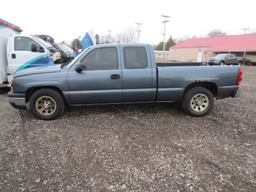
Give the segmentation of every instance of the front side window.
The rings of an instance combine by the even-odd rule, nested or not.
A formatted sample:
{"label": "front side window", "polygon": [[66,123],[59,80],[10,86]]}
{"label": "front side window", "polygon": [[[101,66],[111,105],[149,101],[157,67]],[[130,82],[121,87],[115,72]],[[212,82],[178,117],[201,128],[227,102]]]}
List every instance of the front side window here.
{"label": "front side window", "polygon": [[126,69],[140,69],[147,68],[148,63],[147,59],[147,55],[146,50],[144,47],[125,47],[123,51],[124,53],[124,65]]}
{"label": "front side window", "polygon": [[32,48],[32,44],[33,44],[36,50],[40,50],[40,48],[41,46],[35,41],[29,37],[25,37],[19,36],[21,37],[15,37],[14,40],[14,50],[17,51],[32,51],[31,48]]}
{"label": "front side window", "polygon": [[83,64],[86,68],[86,70],[105,70],[118,69],[118,61],[117,50],[118,49],[109,47],[107,48],[99,48],[95,49],[90,52],[81,60],[81,64]]}

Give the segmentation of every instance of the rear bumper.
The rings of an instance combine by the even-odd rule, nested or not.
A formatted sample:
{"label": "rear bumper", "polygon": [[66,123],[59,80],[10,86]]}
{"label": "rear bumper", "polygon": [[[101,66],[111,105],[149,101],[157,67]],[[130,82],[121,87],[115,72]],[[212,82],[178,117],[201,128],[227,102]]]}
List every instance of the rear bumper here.
{"label": "rear bumper", "polygon": [[17,109],[21,109],[25,110],[26,108],[25,94],[17,93],[8,93],[9,102],[13,107]]}
{"label": "rear bumper", "polygon": [[218,96],[216,97],[220,98],[235,97],[236,97],[239,89],[239,86],[235,85],[233,86],[225,86],[219,87],[218,92]]}

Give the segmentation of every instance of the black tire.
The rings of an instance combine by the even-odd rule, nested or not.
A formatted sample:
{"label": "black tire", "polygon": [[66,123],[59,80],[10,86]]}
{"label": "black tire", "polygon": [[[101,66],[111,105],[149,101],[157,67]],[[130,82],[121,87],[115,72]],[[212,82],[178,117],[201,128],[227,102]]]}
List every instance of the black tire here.
{"label": "black tire", "polygon": [[[63,112],[65,108],[65,105],[64,100],[61,94],[57,91],[52,89],[44,88],[45,89],[40,89],[33,93],[29,101],[28,108],[29,112],[34,116],[40,119],[45,120],[53,120],[59,118],[60,116]],[[44,109],[45,108],[38,105],[38,104],[41,99],[42,98],[49,98],[53,105],[57,107],[54,107],[52,111],[52,113],[48,113],[48,108],[43,111],[47,111],[44,116],[43,114],[44,113],[42,110],[40,114],[40,110],[39,108],[40,107]],[[43,107],[43,104],[39,104],[42,105]],[[39,106],[38,109],[37,106],[38,106]]]}
{"label": "black tire", "polygon": [[225,63],[226,62],[222,61],[220,63],[221,67],[223,65],[225,65]]}
{"label": "black tire", "polygon": [[[203,87],[197,86],[198,87],[193,87],[188,90],[185,94],[182,101],[182,107],[185,112],[186,113],[191,116],[198,117],[206,116],[212,109],[214,105],[214,97],[211,91]],[[204,99],[202,103],[202,101],[200,101],[204,107],[196,106],[194,105],[197,105],[192,102],[192,98],[194,102],[195,97],[198,97],[200,94],[203,99]],[[205,105],[204,104],[205,99],[207,102],[208,100],[207,104],[208,102],[207,106]],[[202,111],[199,110],[202,108]]]}

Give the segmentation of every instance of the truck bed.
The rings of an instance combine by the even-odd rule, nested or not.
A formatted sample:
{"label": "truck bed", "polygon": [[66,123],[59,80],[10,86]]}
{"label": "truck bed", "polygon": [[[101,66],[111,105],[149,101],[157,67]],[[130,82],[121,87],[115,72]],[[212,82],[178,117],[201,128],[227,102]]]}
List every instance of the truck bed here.
{"label": "truck bed", "polygon": [[183,65],[177,65],[177,63],[173,65],[169,64],[166,65],[162,64],[157,66],[158,84],[158,100],[163,101],[171,100],[175,101],[182,97],[183,91],[185,87],[192,83],[197,82],[212,82],[218,86],[218,97],[226,97],[226,94],[229,95],[231,89],[232,91],[236,85],[237,74],[239,67],[237,66],[219,66],[191,65],[191,63],[186,66],[184,62]]}

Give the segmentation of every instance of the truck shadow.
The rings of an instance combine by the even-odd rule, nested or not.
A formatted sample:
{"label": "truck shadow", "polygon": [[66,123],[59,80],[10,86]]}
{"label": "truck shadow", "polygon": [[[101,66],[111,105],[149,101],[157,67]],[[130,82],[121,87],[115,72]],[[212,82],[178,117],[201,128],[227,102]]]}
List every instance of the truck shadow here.
{"label": "truck shadow", "polygon": [[141,114],[156,114],[163,113],[167,112],[175,115],[182,114],[184,115],[183,111],[181,107],[180,103],[176,102],[174,103],[168,103],[148,104],[128,104],[108,105],[88,106],[76,107],[72,107],[67,109],[64,115],[64,117],[80,116],[86,115],[103,114],[117,114],[124,113],[128,115],[130,114],[133,115],[136,113]]}
{"label": "truck shadow", "polygon": [[[147,117],[167,115],[170,116],[185,116],[185,115],[179,103],[159,103],[157,104],[130,104],[108,105],[104,105],[86,106],[66,108],[65,112],[62,115],[57,121],[61,121],[65,120],[72,121],[78,118],[81,119],[85,118],[88,116],[99,116],[105,118],[110,118],[124,116],[124,117],[137,116],[138,118],[143,117],[147,118]],[[26,121],[30,121],[32,119],[36,120],[36,118],[31,115],[28,111],[20,110],[20,115],[22,119]]]}

